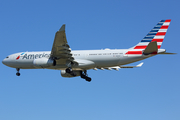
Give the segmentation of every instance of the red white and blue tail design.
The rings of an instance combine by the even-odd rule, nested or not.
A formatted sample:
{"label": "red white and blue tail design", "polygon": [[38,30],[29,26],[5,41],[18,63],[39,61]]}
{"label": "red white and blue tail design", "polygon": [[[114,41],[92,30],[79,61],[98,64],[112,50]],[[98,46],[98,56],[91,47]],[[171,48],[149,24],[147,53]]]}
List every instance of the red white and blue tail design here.
{"label": "red white and blue tail design", "polygon": [[157,42],[157,46],[159,50],[161,46],[163,41],[168,28],[171,21],[170,19],[166,20],[162,20],[147,34],[137,45],[130,49],[133,51],[129,51],[125,54],[142,54],[142,50],[146,49],[146,48],[150,42],[152,42],[156,41]]}

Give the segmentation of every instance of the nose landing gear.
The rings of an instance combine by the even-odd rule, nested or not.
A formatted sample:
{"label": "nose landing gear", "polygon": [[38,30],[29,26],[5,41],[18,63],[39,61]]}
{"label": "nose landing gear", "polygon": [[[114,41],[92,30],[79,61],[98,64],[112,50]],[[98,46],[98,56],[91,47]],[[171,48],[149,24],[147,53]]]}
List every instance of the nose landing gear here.
{"label": "nose landing gear", "polygon": [[20,72],[19,74],[20,68],[16,68],[17,72],[16,75],[19,76],[20,76]]}

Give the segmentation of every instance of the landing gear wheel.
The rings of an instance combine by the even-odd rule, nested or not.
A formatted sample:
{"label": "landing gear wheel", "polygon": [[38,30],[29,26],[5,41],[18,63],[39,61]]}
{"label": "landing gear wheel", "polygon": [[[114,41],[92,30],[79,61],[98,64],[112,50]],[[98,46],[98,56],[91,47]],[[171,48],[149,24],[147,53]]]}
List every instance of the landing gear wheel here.
{"label": "landing gear wheel", "polygon": [[88,78],[87,76],[86,81],[91,82],[91,78],[89,76]]}
{"label": "landing gear wheel", "polygon": [[16,73],[17,76],[20,76],[20,73]]}
{"label": "landing gear wheel", "polygon": [[85,70],[86,71],[82,71],[81,74],[81,78],[85,79],[86,81],[91,82],[92,79],[91,78],[87,76],[87,71]]}
{"label": "landing gear wheel", "polygon": [[73,76],[77,76],[76,75],[73,71],[71,67],[70,67],[66,69],[66,72]]}
{"label": "landing gear wheel", "polygon": [[69,73],[73,70],[71,68],[67,68],[66,71],[68,73]]}
{"label": "landing gear wheel", "polygon": [[20,72],[19,74],[20,68],[16,68],[17,72],[16,75],[19,76],[20,76]]}

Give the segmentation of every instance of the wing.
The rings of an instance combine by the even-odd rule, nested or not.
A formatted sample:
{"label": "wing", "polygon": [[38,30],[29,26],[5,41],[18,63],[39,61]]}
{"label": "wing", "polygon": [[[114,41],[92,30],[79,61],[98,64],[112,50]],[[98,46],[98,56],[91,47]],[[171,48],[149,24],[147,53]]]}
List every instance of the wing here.
{"label": "wing", "polygon": [[65,29],[65,24],[59,29],[60,30],[56,32],[53,45],[52,48],[50,57],[57,60],[62,59],[66,60],[70,60],[71,61],[75,59],[72,57],[72,56],[70,47],[67,42],[66,38]]}
{"label": "wing", "polygon": [[118,66],[105,68],[94,68],[94,70],[98,70],[98,69],[102,70],[106,69],[107,70],[112,70],[112,69],[117,71],[121,68],[132,68],[141,67],[143,64],[143,62],[135,66]]}

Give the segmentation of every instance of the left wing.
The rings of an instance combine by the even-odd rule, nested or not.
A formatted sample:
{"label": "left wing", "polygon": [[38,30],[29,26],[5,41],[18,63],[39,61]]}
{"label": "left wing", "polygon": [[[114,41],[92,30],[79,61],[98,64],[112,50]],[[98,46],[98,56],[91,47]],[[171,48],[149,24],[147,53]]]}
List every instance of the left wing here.
{"label": "left wing", "polygon": [[60,30],[56,32],[55,36],[54,41],[51,52],[50,57],[56,60],[62,59],[66,60],[73,61],[74,59],[72,56],[70,47],[67,42],[66,38],[65,29],[65,24],[59,29]]}
{"label": "left wing", "polygon": [[143,64],[143,62],[135,66],[120,66],[120,68],[130,68],[141,67]]}
{"label": "left wing", "polygon": [[106,69],[107,70],[112,70],[112,69],[117,71],[121,68],[130,68],[141,67],[143,64],[143,62],[135,66],[118,66],[105,68],[94,68],[94,70],[98,70],[98,69],[102,70]]}

